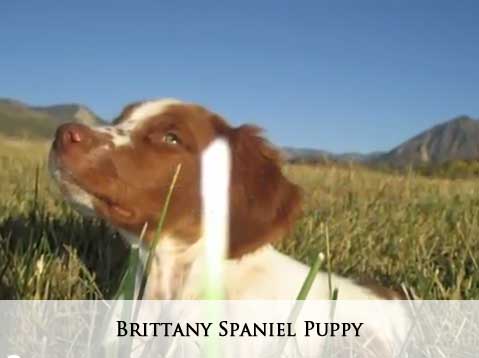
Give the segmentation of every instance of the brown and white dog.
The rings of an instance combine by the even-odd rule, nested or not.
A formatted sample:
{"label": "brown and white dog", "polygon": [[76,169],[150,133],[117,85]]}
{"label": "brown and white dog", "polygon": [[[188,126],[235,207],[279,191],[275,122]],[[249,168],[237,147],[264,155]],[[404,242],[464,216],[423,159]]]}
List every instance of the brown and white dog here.
{"label": "brown and white dog", "polygon": [[[215,140],[221,138],[229,146],[231,161],[229,196],[229,237],[227,258],[224,263],[225,289],[227,299],[294,299],[307,275],[309,268],[275,250],[270,243],[283,237],[291,227],[300,213],[301,201],[299,188],[282,174],[278,152],[261,137],[257,128],[247,125],[234,128],[218,115],[200,106],[169,99],[133,103],[109,126],[95,128],[73,123],[62,125],[57,131],[50,155],[50,170],[68,201],[86,215],[96,215],[106,220],[131,242],[137,241],[143,226],[147,223],[146,242],[151,242],[175,169],[181,164],[181,172],[175,187],[160,240],[156,250],[156,259],[148,283],[146,299],[197,299],[202,297],[202,277],[205,265],[201,254],[204,243],[202,220],[202,204],[201,181],[207,178],[202,171],[201,161],[204,150]],[[379,291],[333,275],[333,285],[338,288],[340,299],[365,299],[398,298],[386,291]],[[308,296],[312,299],[329,299],[328,276],[320,272]]]}

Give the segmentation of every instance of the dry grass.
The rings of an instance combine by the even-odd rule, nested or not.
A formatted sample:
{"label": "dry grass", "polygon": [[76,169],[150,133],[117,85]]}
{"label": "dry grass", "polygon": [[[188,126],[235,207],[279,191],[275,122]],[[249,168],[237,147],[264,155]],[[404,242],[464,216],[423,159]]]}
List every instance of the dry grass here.
{"label": "dry grass", "polygon": [[302,260],[311,263],[317,251],[325,251],[325,232],[329,232],[333,271],[361,279],[373,279],[386,285],[397,287],[404,285],[418,297],[426,299],[469,299],[479,297],[479,241],[479,183],[472,181],[450,181],[442,179],[428,179],[411,174],[406,176],[393,176],[361,168],[313,167],[291,167],[286,169],[291,178],[302,186],[307,194],[305,212],[292,237],[280,244],[281,248]]}

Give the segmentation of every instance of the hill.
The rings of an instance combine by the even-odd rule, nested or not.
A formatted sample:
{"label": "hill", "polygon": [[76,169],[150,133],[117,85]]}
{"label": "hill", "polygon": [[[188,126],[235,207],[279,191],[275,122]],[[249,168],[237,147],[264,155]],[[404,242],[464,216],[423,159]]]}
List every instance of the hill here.
{"label": "hill", "polygon": [[72,121],[80,122],[84,124],[95,125],[103,122],[97,115],[88,108],[82,105],[74,104],[63,104],[61,105],[56,105],[44,107],[31,107],[32,110],[42,113],[52,118],[61,123]]}
{"label": "hill", "polygon": [[295,148],[287,147],[283,148],[287,160],[294,163],[300,163],[355,162],[377,167],[405,168],[411,166],[423,168],[444,166],[447,162],[448,169],[451,163],[458,161],[467,162],[479,161],[479,121],[468,116],[460,116],[435,126],[413,137],[387,152],[375,152],[367,154],[351,153],[337,154],[322,150],[303,148]]}
{"label": "hill", "polygon": [[12,137],[31,138],[51,138],[56,128],[63,123],[71,121],[92,125],[100,124],[104,122],[92,111],[85,106],[77,104],[66,104],[42,107],[34,106],[30,106],[20,101],[9,99],[0,99],[0,134]]}
{"label": "hill", "polygon": [[384,154],[381,152],[374,152],[366,154],[353,152],[351,153],[343,153],[339,154],[317,149],[303,148],[283,147],[282,150],[287,161],[291,163],[348,163],[350,162],[367,163],[372,161],[379,156]]}
{"label": "hill", "polygon": [[[423,168],[436,167],[457,161],[463,161],[470,162],[479,160],[479,121],[468,116],[459,116],[422,132],[387,152],[375,152],[366,154],[358,153],[343,153],[339,154],[317,149],[284,147],[283,152],[288,161],[294,163],[347,163],[354,162],[374,166],[398,168],[403,168],[411,166]],[[16,100],[0,98],[0,134],[11,137],[32,138],[51,138],[56,128],[63,123],[71,121],[91,125],[95,125],[104,123],[102,119],[86,106],[72,103],[47,106],[31,106]]]}
{"label": "hill", "polygon": [[377,161],[388,164],[395,167],[402,167],[411,165],[416,166],[435,166],[459,160],[465,160],[467,161],[479,159],[479,120],[466,116],[460,116],[453,119],[435,126],[406,141],[393,149],[389,152],[377,158]]}

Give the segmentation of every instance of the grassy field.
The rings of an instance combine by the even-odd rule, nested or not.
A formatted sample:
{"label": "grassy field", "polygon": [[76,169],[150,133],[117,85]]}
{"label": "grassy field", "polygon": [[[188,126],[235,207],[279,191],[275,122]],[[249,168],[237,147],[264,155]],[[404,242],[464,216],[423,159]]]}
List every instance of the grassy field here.
{"label": "grassy field", "polygon": [[[319,252],[326,253],[326,244],[329,237],[332,271],[363,280],[372,280],[390,287],[406,287],[415,298],[432,299],[479,299],[479,182],[424,178],[412,174],[401,176],[376,172],[362,168],[290,166],[285,168],[287,175],[304,188],[305,196],[304,214],[289,237],[277,244],[280,249],[306,263],[312,263]],[[115,289],[127,249],[118,235],[101,222],[82,218],[64,204],[55,189],[51,187],[46,168],[47,144],[39,142],[20,142],[0,138],[0,299],[76,299],[110,297]]]}

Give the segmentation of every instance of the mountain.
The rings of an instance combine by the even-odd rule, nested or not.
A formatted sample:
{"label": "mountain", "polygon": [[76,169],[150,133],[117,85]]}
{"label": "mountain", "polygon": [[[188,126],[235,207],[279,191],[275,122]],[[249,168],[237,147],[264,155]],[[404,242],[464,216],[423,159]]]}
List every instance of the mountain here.
{"label": "mountain", "polygon": [[13,99],[0,98],[0,134],[16,137],[41,138],[51,138],[56,128],[61,124],[70,121],[93,125],[100,124],[104,122],[92,111],[85,106],[77,104],[66,104],[42,107],[29,105]]}
{"label": "mountain", "polygon": [[384,163],[394,167],[403,167],[411,165],[415,166],[440,165],[444,163],[459,160],[479,160],[479,120],[466,116],[460,116],[453,119],[435,126],[425,131],[406,141],[395,148],[376,159],[377,163]]}
{"label": "mountain", "polygon": [[[291,162],[323,163],[332,162],[346,163],[357,162],[373,166],[383,166],[399,168],[403,168],[411,165],[423,167],[436,166],[459,160],[470,161],[479,161],[479,120],[463,115],[437,125],[415,136],[387,152],[375,152],[367,154],[355,153],[345,153],[339,154],[317,149],[284,147],[283,151],[287,160]],[[91,125],[104,124],[103,120],[87,107],[79,104],[64,104],[49,106],[32,106],[13,99],[0,98],[0,134],[15,137],[44,138],[51,138],[56,128],[63,123],[71,121]]]}
{"label": "mountain", "polygon": [[334,154],[323,150],[313,149],[307,148],[303,148],[283,147],[282,149],[285,159],[289,162],[323,162],[331,160],[331,159]]}
{"label": "mountain", "polygon": [[411,165],[424,167],[440,165],[460,160],[469,161],[479,161],[479,120],[463,115],[437,125],[415,136],[387,152],[375,152],[367,154],[351,153],[337,154],[322,150],[285,147],[286,159],[291,162],[306,162],[313,163],[336,162],[357,162],[372,166],[403,168]]}
{"label": "mountain", "polygon": [[282,149],[286,160],[289,162],[317,163],[338,162],[354,162],[367,163],[374,160],[379,156],[383,155],[383,152],[374,152],[366,154],[360,153],[345,153],[337,154],[323,150],[306,148],[283,147]]}
{"label": "mountain", "polygon": [[85,124],[94,125],[101,123],[102,121],[99,117],[88,108],[84,106],[76,104],[65,104],[61,105],[56,105],[44,107],[30,107],[33,111],[39,112],[51,117],[61,123],[69,122],[74,121]]}

